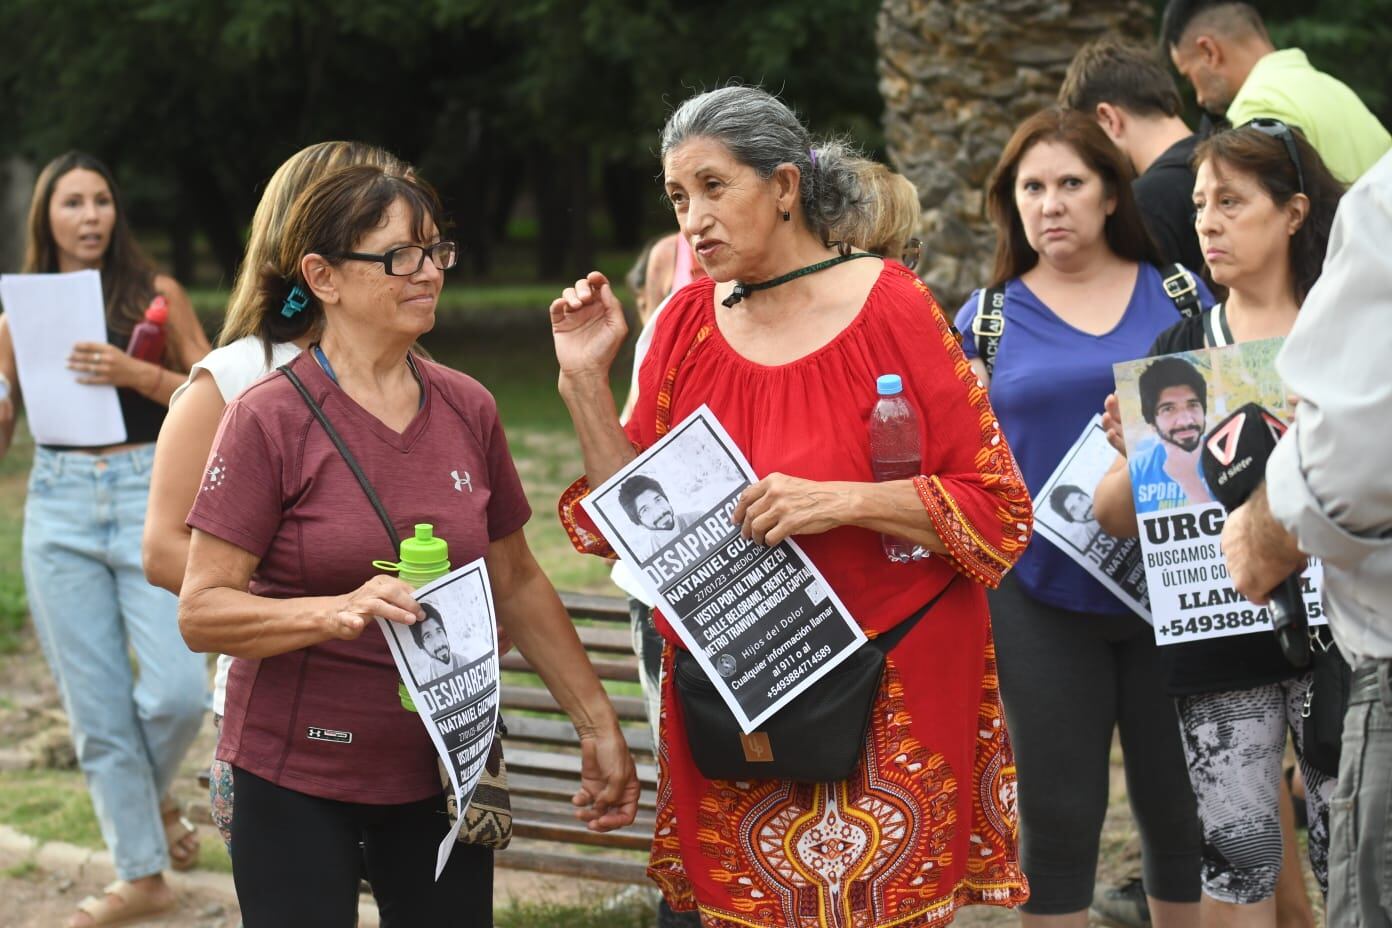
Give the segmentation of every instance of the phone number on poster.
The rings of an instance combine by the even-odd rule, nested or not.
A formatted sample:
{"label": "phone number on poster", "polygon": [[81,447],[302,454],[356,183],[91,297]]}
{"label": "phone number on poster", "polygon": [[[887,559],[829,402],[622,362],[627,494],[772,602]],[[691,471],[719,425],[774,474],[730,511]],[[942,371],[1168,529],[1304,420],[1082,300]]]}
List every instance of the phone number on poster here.
{"label": "phone number on poster", "polygon": [[[1269,609],[1263,608],[1257,609],[1246,609],[1208,615],[1202,615],[1184,620],[1176,618],[1157,627],[1157,631],[1161,636],[1179,638],[1241,628],[1270,625]],[[1309,619],[1319,619],[1322,614],[1322,605],[1317,602],[1306,602],[1306,610]]]}

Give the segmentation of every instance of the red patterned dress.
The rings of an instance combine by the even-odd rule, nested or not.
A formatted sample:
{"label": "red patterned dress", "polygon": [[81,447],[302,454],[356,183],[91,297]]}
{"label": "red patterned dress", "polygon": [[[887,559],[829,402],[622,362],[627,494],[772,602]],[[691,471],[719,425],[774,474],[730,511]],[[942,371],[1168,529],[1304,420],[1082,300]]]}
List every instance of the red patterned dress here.
{"label": "red patterned dress", "polygon": [[[892,627],[937,594],[959,571],[973,582],[958,582],[889,656],[861,761],[848,781],[819,784],[709,781],[700,775],[690,755],[681,710],[671,685],[676,636],[659,615],[664,647],[656,829],[649,870],[675,910],[699,908],[705,925],[715,928],[945,925],[963,904],[1019,905],[1028,894],[1017,862],[1014,764],[1002,714],[984,586],[994,586],[1028,544],[1033,519],[1029,496],[985,395],[933,296],[902,266],[887,261],[861,312],[832,342],[797,361],[774,367],[754,363],[735,353],[717,328],[711,279],[683,288],[665,309],[640,375],[640,399],[626,431],[640,449],[658,440],[659,423],[676,424],[704,403],[709,405],[760,476],[775,472],[821,481],[871,481],[867,428],[878,374],[899,373],[922,422],[923,472],[919,495],[950,554],[900,566],[886,561],[877,534],[851,526],[797,539],[871,637]],[[582,479],[561,499],[561,516],[579,551],[613,556],[577,503],[588,489]]]}

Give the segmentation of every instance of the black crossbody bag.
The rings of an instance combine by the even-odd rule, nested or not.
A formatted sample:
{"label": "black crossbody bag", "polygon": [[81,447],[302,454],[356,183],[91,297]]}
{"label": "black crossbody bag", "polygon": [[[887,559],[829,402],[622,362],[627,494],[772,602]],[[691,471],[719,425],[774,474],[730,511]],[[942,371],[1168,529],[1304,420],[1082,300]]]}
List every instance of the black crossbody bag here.
{"label": "black crossbody bag", "polygon": [[848,779],[862,755],[871,712],[880,687],[886,656],[949,590],[961,575],[956,574],[927,604],[892,629],[868,641],[834,669],[747,736],[695,658],[685,649],[677,649],[673,678],[693,759],[702,776],[712,780],[778,779],[802,782],[835,782]]}
{"label": "black crossbody bag", "polygon": [[[500,714],[495,733],[480,781],[464,817],[458,836],[458,842],[489,847],[500,850],[508,847],[512,834],[512,811],[501,738],[507,731]],[[306,387],[287,364],[278,368],[295,388],[325,432],[356,479],[391,540],[393,556],[400,551],[401,539],[375,490],[346,444]],[[442,781],[447,791],[447,812],[452,822],[458,818],[458,811],[448,775],[437,758]]]}

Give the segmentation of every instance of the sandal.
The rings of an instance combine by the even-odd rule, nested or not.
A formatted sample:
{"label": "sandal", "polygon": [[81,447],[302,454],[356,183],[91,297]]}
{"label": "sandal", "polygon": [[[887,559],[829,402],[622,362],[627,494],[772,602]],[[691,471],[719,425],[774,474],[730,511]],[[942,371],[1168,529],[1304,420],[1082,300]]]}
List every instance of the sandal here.
{"label": "sandal", "polygon": [[175,803],[161,807],[161,814],[170,862],[171,869],[183,872],[191,869],[198,863],[200,843],[197,829],[183,814],[180,806]]}
{"label": "sandal", "polygon": [[70,920],[67,925],[77,928],[108,928],[112,926],[125,925],[169,912],[177,907],[179,901],[170,893],[162,897],[136,890],[128,881],[118,880],[105,887],[101,898],[88,896],[78,904],[78,913],[88,916],[86,920],[77,922]]}

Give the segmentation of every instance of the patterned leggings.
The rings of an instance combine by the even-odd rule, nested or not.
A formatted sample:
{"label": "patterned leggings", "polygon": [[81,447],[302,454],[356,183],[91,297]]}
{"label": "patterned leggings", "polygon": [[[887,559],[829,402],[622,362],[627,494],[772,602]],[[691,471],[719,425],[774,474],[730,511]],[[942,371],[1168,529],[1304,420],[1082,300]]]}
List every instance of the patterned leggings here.
{"label": "patterned leggings", "polygon": [[1283,847],[1279,819],[1279,779],[1288,730],[1292,733],[1305,784],[1309,826],[1308,845],[1311,867],[1323,891],[1328,892],[1329,803],[1336,781],[1303,761],[1303,704],[1312,679],[1308,675],[1248,689],[1179,697],[1177,701],[1183,742],[1203,830],[1203,890],[1214,899],[1237,904],[1254,904],[1272,896],[1281,867]]}
{"label": "patterned leggings", "polygon": [[[212,820],[217,827],[226,846],[230,852],[233,796],[232,769],[230,764],[214,758],[210,766],[209,794]],[[220,737],[222,716],[214,714],[215,730]]]}

